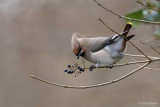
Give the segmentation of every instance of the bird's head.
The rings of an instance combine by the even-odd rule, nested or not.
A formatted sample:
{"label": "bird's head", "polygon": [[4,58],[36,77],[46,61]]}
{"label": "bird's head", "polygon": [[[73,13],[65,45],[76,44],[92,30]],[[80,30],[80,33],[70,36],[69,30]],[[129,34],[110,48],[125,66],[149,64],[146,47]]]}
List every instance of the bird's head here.
{"label": "bird's head", "polygon": [[80,41],[82,40],[78,41],[78,38],[76,34],[75,33],[72,37],[71,41],[72,49],[78,60],[81,55],[83,57],[85,54],[85,50],[86,50],[83,44],[84,43]]}

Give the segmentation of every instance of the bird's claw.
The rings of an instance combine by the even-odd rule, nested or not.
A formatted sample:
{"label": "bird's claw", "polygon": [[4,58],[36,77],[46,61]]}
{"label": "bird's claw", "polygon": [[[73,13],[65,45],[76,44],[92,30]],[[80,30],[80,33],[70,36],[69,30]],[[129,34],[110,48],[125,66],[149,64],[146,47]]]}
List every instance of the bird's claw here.
{"label": "bird's claw", "polygon": [[112,69],[113,65],[109,65],[111,66],[108,66],[108,68]]}
{"label": "bird's claw", "polygon": [[90,72],[91,70],[92,72],[95,67],[96,69],[95,65],[91,65],[89,68]]}

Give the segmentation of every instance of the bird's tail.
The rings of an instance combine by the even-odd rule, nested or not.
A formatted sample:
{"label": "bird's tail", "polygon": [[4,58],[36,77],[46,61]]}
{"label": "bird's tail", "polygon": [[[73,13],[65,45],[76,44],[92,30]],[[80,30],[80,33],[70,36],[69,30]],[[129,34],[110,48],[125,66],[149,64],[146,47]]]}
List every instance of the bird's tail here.
{"label": "bird's tail", "polygon": [[127,23],[123,31],[120,35],[122,35],[123,39],[123,42],[121,43],[121,47],[120,51],[122,52],[125,51],[126,47],[126,41],[132,38],[133,37],[135,36],[133,35],[131,35],[127,37],[127,35],[132,26],[132,24],[131,23]]}
{"label": "bird's tail", "polygon": [[120,34],[126,37],[128,33],[132,26],[132,24],[131,23],[127,23],[122,33]]}

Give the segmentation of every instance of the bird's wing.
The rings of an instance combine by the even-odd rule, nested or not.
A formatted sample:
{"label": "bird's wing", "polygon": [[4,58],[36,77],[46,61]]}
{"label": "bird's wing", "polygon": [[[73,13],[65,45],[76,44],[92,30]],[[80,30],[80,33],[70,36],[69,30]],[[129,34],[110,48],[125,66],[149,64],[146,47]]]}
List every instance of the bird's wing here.
{"label": "bird's wing", "polygon": [[[89,50],[93,52],[96,52],[102,49],[107,45],[110,45],[116,42],[116,38],[117,39],[121,38],[121,36],[117,34],[109,37],[101,37],[93,38],[89,38],[90,40],[90,42],[88,46],[89,46]],[[121,35],[125,35],[129,32],[127,31],[125,31],[121,33]],[[125,38],[127,38],[127,40],[131,39],[134,35],[132,35]]]}
{"label": "bird's wing", "polygon": [[[74,34],[77,35],[77,39],[81,45],[83,44],[89,51],[96,52],[102,49],[107,45],[109,45],[113,43],[114,43],[117,38],[121,37],[120,35],[126,36],[127,36],[127,35],[132,26],[131,24],[126,24],[126,25],[122,33],[119,35],[118,34],[108,37],[102,37],[88,38],[81,35],[77,33]],[[134,36],[131,36],[126,39],[129,39],[133,37]]]}
{"label": "bird's wing", "polygon": [[93,52],[96,52],[100,50],[106,46],[106,42],[108,38],[109,37],[97,37],[95,38],[90,38],[90,41],[88,47],[89,45],[89,50]]}
{"label": "bird's wing", "polygon": [[88,48],[86,49],[93,52],[96,52],[102,49],[107,45],[114,43],[114,40],[118,37],[120,37],[120,35],[113,35],[115,36],[107,37],[102,37],[88,38],[77,38],[78,42],[79,40],[80,45],[86,47],[84,48]]}
{"label": "bird's wing", "polygon": [[89,45],[88,43],[89,49],[90,51],[95,52],[96,52],[104,48],[105,46],[110,44],[113,43],[116,38],[121,37],[118,35],[113,35],[115,36],[107,37],[99,37],[93,38],[89,38],[90,40]]}

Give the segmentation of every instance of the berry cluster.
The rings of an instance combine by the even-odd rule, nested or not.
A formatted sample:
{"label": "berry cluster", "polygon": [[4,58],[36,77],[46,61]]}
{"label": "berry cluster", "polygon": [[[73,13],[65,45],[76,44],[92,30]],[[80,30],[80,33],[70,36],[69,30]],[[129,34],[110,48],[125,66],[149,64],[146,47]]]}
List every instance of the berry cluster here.
{"label": "berry cluster", "polygon": [[76,75],[80,74],[80,73],[85,71],[85,69],[80,66],[78,66],[80,65],[76,63],[73,65],[68,64],[67,67],[69,68],[65,69],[64,68],[64,72],[68,73],[69,74],[76,74]]}

